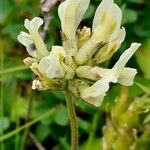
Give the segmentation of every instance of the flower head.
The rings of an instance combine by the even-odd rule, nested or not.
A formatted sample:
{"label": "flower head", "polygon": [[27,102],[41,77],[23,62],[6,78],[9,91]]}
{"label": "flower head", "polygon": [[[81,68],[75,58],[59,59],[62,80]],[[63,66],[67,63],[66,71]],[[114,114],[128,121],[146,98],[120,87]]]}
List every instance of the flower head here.
{"label": "flower head", "polygon": [[27,18],[25,21],[25,27],[30,33],[21,32],[18,37],[18,41],[26,47],[27,51],[31,57],[29,57],[24,60],[25,64],[29,66],[34,73],[38,76],[33,82],[32,89],[45,90],[49,89],[54,90],[64,90],[69,91],[73,93],[76,98],[81,98],[91,104],[96,106],[100,106],[103,101],[104,97],[109,89],[111,83],[118,83],[125,86],[132,86],[134,78],[137,72],[136,69],[124,67],[128,61],[136,51],[140,45],[139,43],[135,43],[131,44],[130,48],[126,50],[122,54],[119,59],[111,69],[107,68],[103,68],[101,63],[109,60],[117,50],[118,50],[125,38],[125,29],[121,25],[122,13],[120,8],[115,4],[113,0],[103,0],[97,9],[94,17],[93,22],[92,29],[85,27],[80,30],[78,27],[85,13],[88,8],[90,0],[67,0],[59,5],[58,12],[61,23],[62,46],[52,46],[51,50],[48,51],[39,33],[39,29],[43,22],[42,18],[35,17],[30,22]]}

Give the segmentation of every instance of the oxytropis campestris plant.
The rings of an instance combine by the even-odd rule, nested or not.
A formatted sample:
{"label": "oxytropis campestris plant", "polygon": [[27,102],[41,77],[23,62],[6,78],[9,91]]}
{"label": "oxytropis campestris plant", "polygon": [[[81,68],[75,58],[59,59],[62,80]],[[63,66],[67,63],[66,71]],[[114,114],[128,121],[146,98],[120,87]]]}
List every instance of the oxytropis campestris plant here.
{"label": "oxytropis campestris plant", "polygon": [[103,62],[108,61],[112,56],[119,48],[125,37],[125,29],[121,25],[122,13],[120,8],[111,0],[103,0],[97,9],[94,17],[93,22],[92,29],[85,27],[80,30],[78,27],[89,5],[90,0],[66,0],[65,2],[61,3],[58,9],[59,17],[61,21],[61,26],[62,46],[52,46],[51,51],[47,50],[46,46],[43,41],[38,31],[43,22],[42,18],[35,17],[30,22],[27,18],[25,21],[25,27],[30,33],[21,32],[18,37],[18,41],[26,47],[27,51],[31,57],[24,59],[24,63],[31,68],[31,69],[38,77],[34,80],[32,85],[32,89],[45,90],[59,90],[66,91],[66,93],[70,93],[73,97],[82,99],[91,104],[96,106],[100,106],[103,101],[104,97],[109,89],[111,83],[119,83],[125,86],[130,86],[133,84],[133,80],[137,72],[136,69],[130,68],[125,67],[126,64],[141,44],[137,43],[132,43],[130,47],[122,53],[119,59],[112,68],[105,68],[102,66]]}

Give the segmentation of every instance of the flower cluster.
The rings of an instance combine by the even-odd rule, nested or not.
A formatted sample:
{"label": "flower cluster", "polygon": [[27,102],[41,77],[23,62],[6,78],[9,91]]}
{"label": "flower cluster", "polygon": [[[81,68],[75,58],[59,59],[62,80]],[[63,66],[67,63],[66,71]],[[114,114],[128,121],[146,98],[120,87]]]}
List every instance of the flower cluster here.
{"label": "flower cluster", "polygon": [[62,42],[62,46],[52,46],[51,50],[48,51],[38,31],[43,22],[42,18],[35,17],[30,22],[27,18],[25,21],[25,27],[29,32],[29,34],[22,31],[18,37],[18,41],[26,47],[27,51],[31,57],[26,58],[24,61],[25,64],[29,66],[34,73],[38,76],[33,82],[32,88],[40,90],[68,90],[73,93],[75,97],[80,98],[96,106],[100,106],[106,93],[109,89],[109,83],[119,83],[125,86],[130,86],[133,84],[133,80],[137,72],[136,69],[129,68],[125,67],[126,64],[141,44],[137,43],[132,43],[129,49],[125,50],[113,67],[109,69],[102,66],[103,62],[108,61],[112,56],[119,48],[125,37],[125,30],[121,25],[122,13],[120,8],[111,0],[103,0],[97,9],[94,17],[93,22],[92,29],[87,27],[83,27],[83,29],[79,30],[78,27],[83,17],[89,6],[90,0],[66,0],[65,2],[61,3],[58,9],[59,17],[61,21],[62,33],[61,31]]}

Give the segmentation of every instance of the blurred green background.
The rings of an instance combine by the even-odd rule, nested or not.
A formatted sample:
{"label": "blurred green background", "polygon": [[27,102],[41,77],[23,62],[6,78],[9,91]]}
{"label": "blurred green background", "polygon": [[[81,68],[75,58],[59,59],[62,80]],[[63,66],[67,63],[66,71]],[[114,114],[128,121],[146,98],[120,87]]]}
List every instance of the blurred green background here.
{"label": "blurred green background", "polygon": [[[25,17],[30,19],[36,16],[42,17],[42,13],[40,7],[40,0],[0,0],[0,68],[0,91],[1,89],[0,95],[1,99],[0,104],[0,142],[7,132],[8,137],[5,137],[4,141],[0,143],[0,150],[4,148],[7,150],[33,150],[41,146],[41,150],[45,148],[47,150],[70,150],[70,130],[65,103],[65,100],[62,92],[56,91],[44,91],[40,92],[31,90],[31,84],[34,76],[30,70],[26,69],[23,63],[23,59],[27,57],[28,55],[25,49],[17,40],[17,36],[20,32],[25,30],[24,25],[23,27]],[[133,67],[138,69],[138,74],[135,80],[150,89],[150,0],[116,0],[116,2],[121,8],[123,12],[123,16],[122,25],[126,28],[127,36],[121,47],[111,60],[110,66],[117,60],[122,52],[133,42],[141,42],[142,46],[136,53],[132,59],[129,62],[127,66]],[[85,147],[89,147],[92,145],[93,150],[99,150],[100,139],[102,138],[102,129],[105,122],[105,107],[107,104],[111,105],[120,91],[120,86],[116,85],[110,89],[100,110],[82,101],[79,101],[76,109],[79,123],[79,133],[80,149],[85,150]],[[59,3],[52,9],[51,13],[52,19],[49,28],[48,34],[45,41],[49,50],[52,45],[61,45],[60,34],[60,21],[58,17],[57,11]],[[91,0],[90,6],[84,17],[80,27],[85,26],[91,27],[94,13],[101,0]],[[144,92],[135,84],[129,88],[131,97],[138,96]],[[18,133],[16,129],[20,129],[23,125],[23,129]],[[8,134],[15,130],[12,136]],[[24,126],[27,122],[32,123]]]}

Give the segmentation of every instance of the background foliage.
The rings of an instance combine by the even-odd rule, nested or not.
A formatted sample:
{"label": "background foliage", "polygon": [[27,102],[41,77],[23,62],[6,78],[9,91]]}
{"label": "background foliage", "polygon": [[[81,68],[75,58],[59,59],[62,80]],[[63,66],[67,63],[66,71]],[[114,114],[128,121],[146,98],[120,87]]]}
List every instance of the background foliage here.
{"label": "background foliage", "polygon": [[[31,72],[24,65],[22,61],[28,55],[24,47],[23,47],[18,43],[16,38],[20,31],[25,30],[23,24],[25,17],[30,19],[36,16],[42,16],[40,5],[40,1],[36,0],[0,0],[0,58],[1,62],[0,75],[1,92],[0,95],[1,99],[0,106],[0,142],[5,134],[9,135],[10,132],[21,127],[28,122],[33,125],[29,128],[30,125],[25,126],[20,132],[16,132],[11,136],[6,137],[4,141],[0,143],[0,149],[6,148],[7,150],[12,149],[16,150],[29,149],[38,149],[35,147],[39,147],[49,150],[69,150],[70,140],[70,131],[66,108],[65,105],[65,100],[62,92],[57,91],[51,92],[47,91],[41,92],[31,90],[31,84],[34,77]],[[138,75],[135,80],[142,85],[140,87],[135,84],[129,88],[129,94],[131,98],[139,96],[150,89],[150,21],[149,17],[150,9],[150,0],[116,0],[116,2],[121,8],[123,12],[123,18],[122,25],[126,28],[127,34],[125,41],[121,47],[111,60],[110,67],[117,60],[122,52],[133,42],[141,42],[143,46],[138,51],[133,58],[129,61],[128,66],[133,67],[138,69]],[[105,123],[106,109],[107,107],[109,109],[120,92],[120,86],[115,85],[111,88],[106,97],[102,107],[98,109],[82,101],[78,101],[76,109],[79,123],[80,149],[83,150],[87,149],[88,150],[92,147],[93,150],[99,150],[100,139],[103,137],[102,129]],[[54,44],[61,44],[60,37],[60,23],[57,12],[58,5],[52,9],[52,19],[49,28],[48,35],[46,39],[46,44],[49,49]],[[85,16],[81,26],[91,26],[94,13],[101,0],[91,0],[90,6]],[[31,122],[32,119],[35,122]]]}

